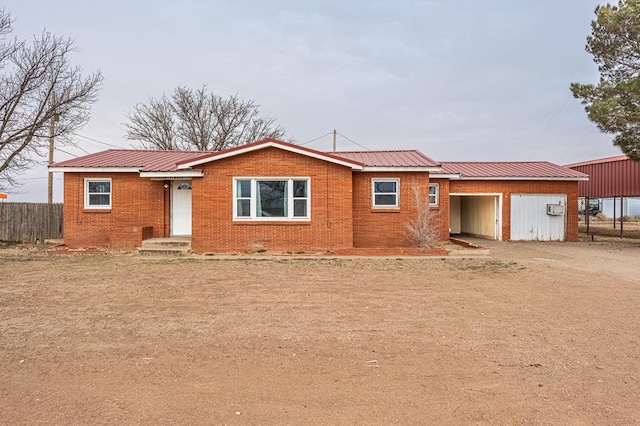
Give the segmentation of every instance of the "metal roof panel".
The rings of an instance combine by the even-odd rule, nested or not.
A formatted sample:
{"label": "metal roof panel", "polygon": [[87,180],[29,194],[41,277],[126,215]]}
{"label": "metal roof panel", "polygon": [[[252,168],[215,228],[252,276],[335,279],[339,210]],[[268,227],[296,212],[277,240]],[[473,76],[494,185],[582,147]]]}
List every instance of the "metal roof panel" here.
{"label": "metal roof panel", "polygon": [[528,178],[537,179],[543,178],[560,179],[582,179],[589,176],[566,167],[561,166],[548,162],[543,161],[539,162],[442,162],[442,174],[458,174],[463,178],[515,178],[524,179]]}
{"label": "metal roof panel", "polygon": [[194,151],[142,150],[112,149],[60,162],[54,164],[53,167],[105,168],[110,167],[135,167],[147,172],[156,172],[177,171],[176,163],[185,160],[202,156],[204,152]]}
{"label": "metal roof panel", "polygon": [[573,169],[588,174],[590,178],[589,182],[580,182],[578,190],[579,196],[584,197],[601,198],[624,197],[640,197],[640,162],[634,161],[625,156],[618,156],[569,165]]}
{"label": "metal roof panel", "polygon": [[345,151],[327,152],[330,154],[361,162],[368,167],[437,167],[439,163],[417,150],[390,150],[388,151]]}

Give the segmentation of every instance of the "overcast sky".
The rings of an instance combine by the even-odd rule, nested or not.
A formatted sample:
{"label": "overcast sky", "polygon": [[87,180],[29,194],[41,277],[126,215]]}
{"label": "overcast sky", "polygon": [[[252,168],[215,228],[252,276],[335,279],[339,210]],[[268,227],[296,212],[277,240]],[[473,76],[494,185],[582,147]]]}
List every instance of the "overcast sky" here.
{"label": "overcast sky", "polygon": [[[544,160],[562,164],[621,154],[611,143],[612,136],[600,134],[569,90],[570,82],[598,82],[597,68],[584,48],[598,0],[544,0],[521,2],[502,0],[419,1],[415,0],[323,0],[311,2],[292,0],[162,1],[46,1],[4,0],[4,8],[15,17],[14,36],[28,38],[45,30],[75,39],[79,51],[72,59],[87,72],[101,70],[105,78],[91,121],[78,133],[93,140],[78,137],[79,147],[91,153],[111,148],[103,143],[128,148],[135,144],[124,139],[126,115],[133,105],[172,91],[178,85],[196,88],[206,85],[218,95],[256,100],[264,114],[273,115],[295,141],[303,143],[335,130],[368,149],[417,149],[439,161]],[[23,194],[9,196],[9,201],[46,201],[46,167],[37,168],[23,174]],[[331,150],[331,135],[306,145],[319,150]],[[62,174],[55,174],[55,201],[62,201]],[[361,149],[344,138],[338,137],[338,149]],[[71,155],[56,150],[55,161],[67,160]],[[62,148],[73,155],[84,155],[81,149]]]}

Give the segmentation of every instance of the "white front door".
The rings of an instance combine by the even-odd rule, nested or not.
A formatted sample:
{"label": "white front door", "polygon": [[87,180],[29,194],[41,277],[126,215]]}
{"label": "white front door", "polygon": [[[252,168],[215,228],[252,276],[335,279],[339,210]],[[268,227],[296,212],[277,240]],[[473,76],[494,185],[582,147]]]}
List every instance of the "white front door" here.
{"label": "white front door", "polygon": [[172,181],[171,204],[171,235],[178,236],[184,236],[191,235],[192,215],[192,192],[191,181]]}

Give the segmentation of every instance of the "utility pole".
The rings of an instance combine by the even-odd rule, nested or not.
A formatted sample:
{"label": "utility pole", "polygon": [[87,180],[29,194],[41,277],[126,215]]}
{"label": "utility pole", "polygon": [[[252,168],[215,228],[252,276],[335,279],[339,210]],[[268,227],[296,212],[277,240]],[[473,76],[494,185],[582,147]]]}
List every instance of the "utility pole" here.
{"label": "utility pole", "polygon": [[[49,145],[48,164],[49,168],[53,165],[54,155],[54,144],[55,128],[55,124],[59,119],[56,109],[57,109],[56,105],[55,92],[52,96],[52,105],[53,113],[50,121],[49,138]],[[48,204],[53,204],[53,173],[50,171],[48,171]]]}
{"label": "utility pole", "polygon": [[337,138],[337,131],[338,130],[334,129],[333,134],[333,152],[337,151],[336,150],[337,144],[336,142]]}

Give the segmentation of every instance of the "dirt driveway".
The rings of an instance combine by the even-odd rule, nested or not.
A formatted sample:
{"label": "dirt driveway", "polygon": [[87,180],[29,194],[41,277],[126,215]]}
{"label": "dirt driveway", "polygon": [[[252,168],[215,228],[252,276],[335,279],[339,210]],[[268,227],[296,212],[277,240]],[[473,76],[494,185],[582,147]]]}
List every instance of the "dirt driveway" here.
{"label": "dirt driveway", "polygon": [[0,249],[0,424],[451,424],[640,424],[640,245],[598,241],[594,243],[490,243],[491,257],[479,259],[263,259],[208,260],[144,258],[131,255],[52,256],[38,250]]}

